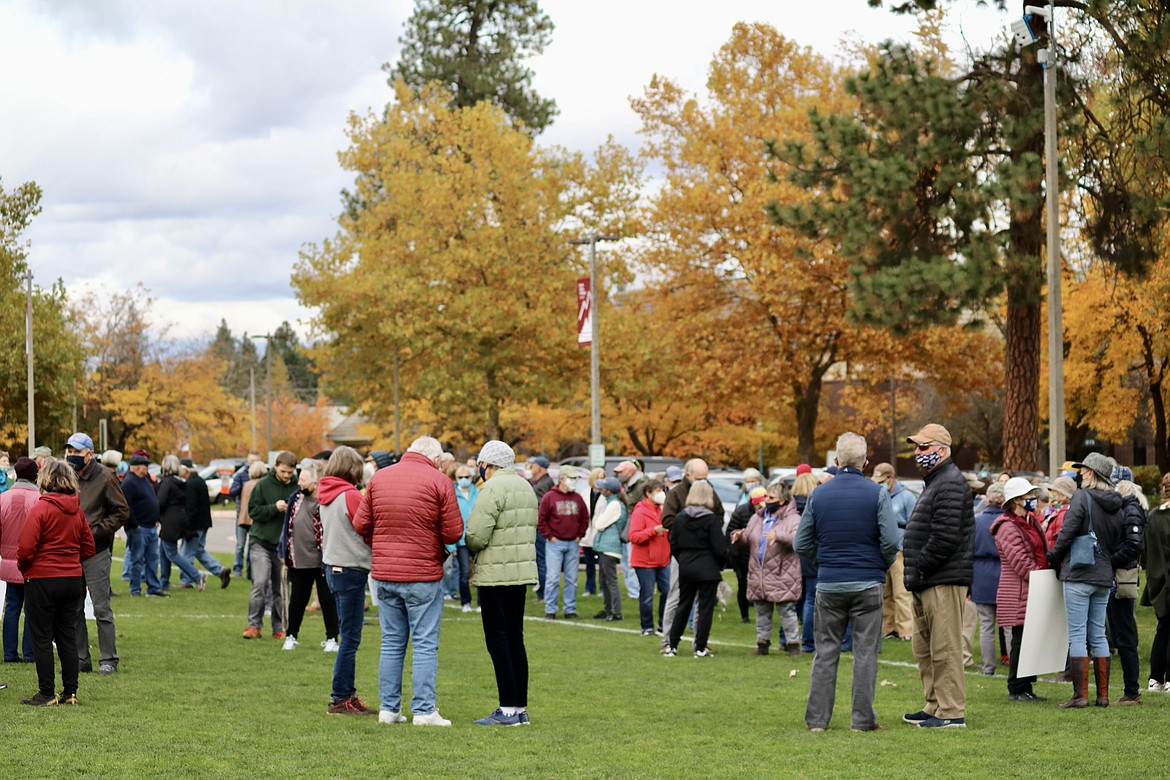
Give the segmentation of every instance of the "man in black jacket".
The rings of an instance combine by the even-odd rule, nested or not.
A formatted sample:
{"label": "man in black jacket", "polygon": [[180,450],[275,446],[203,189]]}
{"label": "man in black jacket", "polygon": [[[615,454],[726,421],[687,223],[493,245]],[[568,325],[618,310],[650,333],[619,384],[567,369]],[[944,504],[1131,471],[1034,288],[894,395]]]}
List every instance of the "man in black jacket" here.
{"label": "man in black jacket", "polygon": [[[210,505],[210,498],[207,483],[199,474],[190,458],[183,458],[180,462],[187,482],[186,505],[188,520],[188,534],[182,544],[182,553],[193,566],[198,562],[221,582],[221,588],[226,588],[230,582],[231,571],[206,551],[206,537],[213,524]],[[194,587],[200,583],[187,582],[183,576],[184,584]]]}
{"label": "man in black jacket", "polygon": [[963,650],[963,615],[964,603],[973,578],[974,513],[971,492],[966,479],[951,458],[952,435],[942,425],[931,423],[906,441],[916,445],[915,461],[924,476],[925,486],[907,524],[904,539],[905,588],[911,592],[914,626],[912,648],[918,663],[927,705],[920,711],[905,715],[904,720],[922,728],[965,727],[965,688]]}

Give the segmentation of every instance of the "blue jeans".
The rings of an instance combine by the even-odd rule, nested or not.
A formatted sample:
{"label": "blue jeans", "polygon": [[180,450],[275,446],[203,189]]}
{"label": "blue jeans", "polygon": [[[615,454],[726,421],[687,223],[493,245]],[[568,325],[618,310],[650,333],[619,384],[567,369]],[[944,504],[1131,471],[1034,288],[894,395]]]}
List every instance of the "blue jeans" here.
{"label": "blue jeans", "polygon": [[369,572],[359,569],[325,566],[325,577],[337,603],[340,647],[335,661],[332,684],[331,702],[342,701],[355,695],[355,657],[362,638],[365,590]]}
{"label": "blue jeans", "polygon": [[411,712],[419,716],[436,711],[437,654],[443,600],[440,581],[404,583],[376,580],[382,638],[379,666],[379,693],[382,710],[401,712],[402,675],[407,642],[413,640]]}
{"label": "blue jeans", "polygon": [[132,543],[132,536],[137,528],[132,528],[122,527],[126,537],[126,544],[124,552],[121,579],[128,582],[130,580],[132,569],[132,561],[130,552]]}
{"label": "blue jeans", "polygon": [[535,539],[536,559],[538,572],[537,597],[538,602],[544,600],[544,592],[546,576],[546,542],[545,538],[537,534]]}
{"label": "blue jeans", "polygon": [[457,582],[461,605],[469,605],[471,601],[470,576],[471,570],[469,549],[465,546],[459,545],[451,557],[454,559]]}
{"label": "blue jeans", "polygon": [[1110,653],[1105,633],[1105,623],[1110,587],[1085,583],[1064,581],[1063,586],[1069,634],[1070,657],[1082,658],[1086,656],[1086,648],[1090,648],[1092,657],[1108,657]]}
{"label": "blue jeans", "polygon": [[[3,657],[5,662],[15,662],[22,656],[27,661],[33,660],[32,636],[26,619],[22,646],[19,640],[19,622],[25,599],[25,584],[7,583],[3,617]],[[22,647],[23,652],[18,655],[18,646]]]}
{"label": "blue jeans", "polygon": [[161,591],[161,582],[159,576],[159,550],[158,525],[139,527],[133,530],[130,538],[132,565],[130,584],[131,594],[139,594],[144,580],[146,584],[148,594],[155,595]]}
{"label": "blue jeans", "polygon": [[639,598],[640,592],[640,583],[636,572],[630,564],[630,560],[631,544],[627,542],[622,544],[622,551],[621,566],[628,596],[635,599]]}
{"label": "blue jeans", "polygon": [[178,568],[182,577],[188,578],[189,583],[197,583],[201,575],[180,551],[178,542],[173,542],[160,539],[159,545],[165,557],[161,564],[160,580],[169,588],[169,581],[171,564]]}
{"label": "blue jeans", "polygon": [[666,601],[670,590],[670,565],[654,568],[634,567],[639,581],[639,607],[641,626],[642,630],[655,629],[655,624],[653,613],[653,600],[655,585],[659,593],[658,622],[660,630]]}
{"label": "blue jeans", "polygon": [[[181,548],[182,552],[194,571],[196,562],[202,564],[206,570],[214,576],[218,576],[224,567],[220,562],[207,552],[205,547],[207,530],[198,531],[195,538],[183,540]],[[198,579],[189,579],[184,573],[180,580],[186,584],[197,585]]]}
{"label": "blue jeans", "polygon": [[[801,641],[801,651],[810,653],[815,651],[814,633],[815,627],[815,606],[817,578],[803,578],[803,607]],[[850,619],[846,626],[843,641],[840,649],[844,652],[853,652],[852,620]]]}
{"label": "blue jeans", "polygon": [[579,546],[576,541],[560,540],[554,542],[546,540],[546,576],[544,592],[546,614],[556,614],[561,585],[560,574],[564,574],[564,614],[576,614],[577,578],[579,566]]}
{"label": "blue jeans", "polygon": [[249,527],[237,525],[235,533],[235,554],[233,565],[232,574],[237,577],[241,575],[244,570],[246,548],[247,544]]}

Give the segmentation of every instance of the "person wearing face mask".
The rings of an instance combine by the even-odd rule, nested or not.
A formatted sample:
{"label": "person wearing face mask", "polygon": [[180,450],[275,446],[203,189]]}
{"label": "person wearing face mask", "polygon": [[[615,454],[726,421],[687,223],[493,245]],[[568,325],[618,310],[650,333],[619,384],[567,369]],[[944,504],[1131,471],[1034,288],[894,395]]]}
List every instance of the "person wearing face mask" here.
{"label": "person wearing face mask", "polygon": [[[554,483],[548,472],[550,462],[544,456],[537,456],[529,460],[525,470],[524,476],[532,487],[535,495],[538,507],[546,494],[553,489]],[[546,561],[546,542],[544,537],[538,533],[535,540],[536,561],[538,572],[538,582],[536,588],[536,599],[539,603],[544,601],[544,591],[547,572]]]}
{"label": "person wearing face mask", "polygon": [[1045,700],[1033,692],[1032,686],[1036,678],[1032,676],[1022,678],[1018,676],[1019,657],[1027,604],[1031,572],[1047,568],[1047,545],[1036,515],[1037,507],[1036,488],[1024,478],[1014,477],[1003,484],[1003,511],[989,529],[1002,562],[996,594],[996,619],[1000,626],[1011,632],[1009,674],[1007,684],[1010,701],[1036,702]]}
{"label": "person wearing face mask", "polygon": [[676,655],[681,636],[697,598],[697,608],[695,612],[693,654],[695,658],[706,658],[715,655],[707,646],[716,599],[717,587],[722,580],[721,571],[726,561],[727,541],[722,531],[722,518],[714,514],[708,507],[713,502],[714,490],[707,481],[697,481],[689,492],[686,507],[675,519],[668,535],[673,556],[680,564],[680,593],[679,606],[669,627],[668,643],[662,653],[668,657]]}
{"label": "person wearing face mask", "polygon": [[298,647],[299,630],[315,584],[325,629],[325,641],[321,644],[325,652],[337,652],[339,631],[336,600],[327,582],[322,564],[322,524],[319,500],[317,494],[323,462],[319,460],[310,460],[302,469],[298,479],[298,489],[292,493],[288,501],[277,554],[286,567],[290,590],[286,634],[282,650],[292,651]]}
{"label": "person wearing face mask", "polygon": [[[66,460],[76,473],[81,510],[91,530],[97,552],[82,562],[84,580],[93,604],[100,654],[98,671],[103,675],[117,672],[119,660],[116,648],[116,626],[110,602],[110,574],[113,536],[129,517],[129,507],[117,478],[101,465],[95,457],[92,439],[86,434],[78,432],[70,436],[65,447]],[[76,634],[80,668],[83,673],[92,671],[88,632],[84,611],[78,611]]]}
{"label": "person wearing face mask", "polygon": [[603,597],[603,610],[593,618],[609,622],[623,620],[621,597],[618,582],[618,563],[621,559],[623,544],[620,537],[628,524],[629,512],[619,497],[621,485],[617,478],[607,477],[597,481],[594,488],[599,494],[596,517],[593,521],[595,530],[594,549],[598,557],[600,587]]}
{"label": "person wearing face mask", "polygon": [[[472,612],[470,582],[470,558],[464,534],[456,544],[448,547],[456,566],[462,612]],[[479,489],[473,484],[472,469],[463,464],[455,470],[455,494],[465,525],[468,520],[479,495]]]}
{"label": "person wearing face mask", "polygon": [[[684,479],[667,494],[661,513],[661,523],[668,531],[671,527],[675,518],[686,506],[691,486],[696,482],[707,479],[709,468],[704,460],[696,458],[687,461],[684,467]],[[663,614],[664,626],[668,627],[672,624],[675,612],[679,603],[680,594],[678,561],[671,557],[669,575],[670,580],[669,591]],[[718,517],[723,517],[723,506],[717,494],[713,494],[705,507]],[[663,646],[667,646],[667,640],[664,636]]]}
{"label": "person wearing face mask", "polygon": [[748,501],[740,504],[733,510],[725,531],[729,544],[729,564],[737,576],[737,602],[741,616],[741,622],[745,624],[749,622],[748,612],[750,604],[748,596],[748,576],[750,552],[746,546],[735,544],[737,532],[742,532],[753,518],[762,513],[766,497],[766,489],[758,486],[751,491]]}
{"label": "person wearing face mask", "polygon": [[767,489],[761,512],[753,515],[744,529],[731,532],[731,542],[745,550],[749,557],[747,570],[748,594],[756,609],[757,654],[767,655],[771,644],[773,609],[777,614],[786,643],[784,648],[790,656],[800,656],[801,650],[796,606],[802,594],[801,562],[791,546],[801,518],[788,488],[783,482],[776,482]]}
{"label": "person wearing face mask", "polygon": [[646,483],[645,491],[646,497],[636,504],[631,514],[628,535],[631,545],[630,562],[639,579],[639,607],[642,636],[653,636],[656,632],[653,605],[654,588],[658,587],[659,595],[658,622],[657,633],[662,634],[666,600],[670,587],[671,552],[667,529],[662,522],[662,508],[667,498],[662,482],[650,478]]}
{"label": "person wearing face mask", "polygon": [[1062,526],[1070,502],[1077,489],[1074,479],[1065,475],[1053,480],[1050,486],[1050,500],[1042,521],[1047,545],[1051,549]]}
{"label": "person wearing face mask", "polygon": [[564,578],[564,619],[577,619],[577,578],[580,560],[579,540],[585,535],[589,520],[588,506],[577,490],[577,471],[567,466],[561,469],[556,487],[545,495],[539,504],[538,515],[538,535],[546,541],[546,575],[544,595],[546,619],[556,619],[562,574]]}
{"label": "person wearing face mask", "polygon": [[906,589],[911,592],[914,627],[912,649],[918,664],[926,701],[922,710],[904,716],[903,721],[924,728],[965,727],[966,690],[964,672],[963,617],[967,594],[973,579],[974,512],[970,486],[951,456],[951,434],[941,425],[932,422],[906,441],[916,446],[915,461],[924,478],[924,487],[907,524],[903,542]]}

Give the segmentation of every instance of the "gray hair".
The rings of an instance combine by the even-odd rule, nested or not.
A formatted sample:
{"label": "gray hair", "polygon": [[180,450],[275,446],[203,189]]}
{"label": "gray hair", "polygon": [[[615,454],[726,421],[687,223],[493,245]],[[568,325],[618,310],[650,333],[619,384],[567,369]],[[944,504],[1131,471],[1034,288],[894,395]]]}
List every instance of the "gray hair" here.
{"label": "gray hair", "polygon": [[181,469],[181,465],[178,457],[172,454],[164,457],[161,464],[161,477],[178,475]]}
{"label": "gray hair", "polygon": [[262,461],[254,461],[248,468],[247,474],[250,479],[259,479],[265,476],[268,471],[268,467],[266,463]]}
{"label": "gray hair", "polygon": [[101,458],[101,463],[102,465],[112,469],[116,469],[122,461],[123,457],[121,452],[111,449],[102,453]]}
{"label": "gray hair", "polygon": [[867,459],[867,443],[863,437],[851,432],[847,432],[840,435],[836,442],[836,457],[838,465],[842,467],[851,467],[859,469],[863,468]]}
{"label": "gray hair", "polygon": [[411,443],[407,452],[419,453],[431,460],[441,457],[443,453],[442,446],[435,438],[428,436],[420,436]]}
{"label": "gray hair", "polygon": [[1116,486],[1117,492],[1124,496],[1132,496],[1136,498],[1144,511],[1149,511],[1149,503],[1142,490],[1138,485],[1131,481],[1127,480],[1119,480]]}
{"label": "gray hair", "polygon": [[307,474],[314,484],[319,483],[324,462],[316,459],[311,459],[301,468],[301,475]]}

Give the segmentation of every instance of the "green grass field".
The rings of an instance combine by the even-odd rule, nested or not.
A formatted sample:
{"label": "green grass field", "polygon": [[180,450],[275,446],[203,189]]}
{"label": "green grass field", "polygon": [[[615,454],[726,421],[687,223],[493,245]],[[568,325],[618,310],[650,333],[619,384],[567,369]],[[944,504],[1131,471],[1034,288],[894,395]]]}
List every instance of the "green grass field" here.
{"label": "green grass field", "polygon": [[[440,637],[439,708],[454,724],[448,729],[380,725],[374,718],[327,715],[333,657],[319,650],[323,634],[320,613],[308,613],[297,651],[284,652],[278,639],[242,640],[249,583],[234,580],[229,590],[177,591],[171,599],[132,599],[119,579],[114,604],[121,664],[116,676],[81,675],[80,707],[33,709],[18,703],[37,688],[32,664],[5,664],[0,672],[10,687],[0,692],[0,763],[11,777],[283,777],[374,776],[415,777],[804,777],[829,778],[1030,777],[1164,777],[1162,737],[1170,723],[1170,694],[1144,694],[1142,707],[1062,711],[1056,705],[1070,694],[1070,686],[1041,682],[1036,691],[1051,699],[1047,704],[1008,703],[1005,676],[968,675],[968,729],[927,732],[902,723],[901,714],[921,708],[921,690],[908,643],[885,642],[875,708],[887,732],[853,734],[849,729],[850,656],[843,656],[836,711],[828,733],[809,734],[802,723],[811,657],[754,656],[754,629],[729,612],[711,632],[717,658],[693,659],[688,651],[671,660],[658,655],[659,639],[639,637],[636,603],[627,599],[621,628],[585,619],[575,623],[543,621],[541,604],[530,602],[526,635],[531,667],[530,698],[531,728],[484,728],[471,724],[498,704],[478,615],[447,609]],[[377,707],[378,628],[373,610],[358,658],[358,691],[369,706]],[[1139,613],[1144,687],[1152,614],[1143,608]],[[601,609],[598,596],[578,600],[582,616]],[[1115,665],[1112,698],[1121,694],[1120,670]]]}

